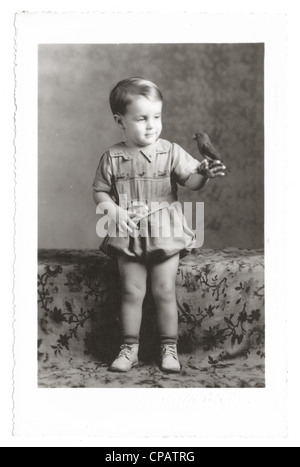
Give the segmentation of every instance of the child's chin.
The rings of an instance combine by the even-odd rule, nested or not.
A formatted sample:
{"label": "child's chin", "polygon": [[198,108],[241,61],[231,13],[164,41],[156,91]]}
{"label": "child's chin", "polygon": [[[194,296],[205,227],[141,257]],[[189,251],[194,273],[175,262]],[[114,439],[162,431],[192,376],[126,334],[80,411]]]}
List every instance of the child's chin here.
{"label": "child's chin", "polygon": [[156,142],[157,138],[155,134],[154,136],[145,137],[144,139],[144,143],[146,144],[150,144],[154,142]]}

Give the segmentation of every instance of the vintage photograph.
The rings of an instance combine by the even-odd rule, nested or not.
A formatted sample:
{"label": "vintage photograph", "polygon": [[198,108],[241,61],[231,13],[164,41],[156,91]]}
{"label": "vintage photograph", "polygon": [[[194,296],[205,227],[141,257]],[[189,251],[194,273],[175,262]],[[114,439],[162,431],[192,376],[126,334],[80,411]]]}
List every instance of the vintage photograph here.
{"label": "vintage photograph", "polygon": [[37,310],[38,318],[38,388],[265,388],[264,163],[264,43],[148,43],[130,44],[40,44],[38,48],[38,272]]}

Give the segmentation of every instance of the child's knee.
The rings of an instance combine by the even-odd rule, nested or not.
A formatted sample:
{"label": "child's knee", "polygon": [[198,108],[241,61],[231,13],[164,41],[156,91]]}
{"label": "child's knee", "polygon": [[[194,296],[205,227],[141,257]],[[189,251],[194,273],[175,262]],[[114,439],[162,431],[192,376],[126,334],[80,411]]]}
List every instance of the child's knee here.
{"label": "child's knee", "polygon": [[146,282],[145,284],[137,282],[128,281],[122,286],[122,290],[123,296],[129,296],[134,297],[137,299],[142,299],[145,297],[146,291]]}
{"label": "child's knee", "polygon": [[176,287],[175,288],[175,283],[171,282],[167,282],[165,281],[163,282],[157,283],[153,286],[152,287],[152,294],[155,299],[162,300],[168,300],[172,299],[175,295]]}

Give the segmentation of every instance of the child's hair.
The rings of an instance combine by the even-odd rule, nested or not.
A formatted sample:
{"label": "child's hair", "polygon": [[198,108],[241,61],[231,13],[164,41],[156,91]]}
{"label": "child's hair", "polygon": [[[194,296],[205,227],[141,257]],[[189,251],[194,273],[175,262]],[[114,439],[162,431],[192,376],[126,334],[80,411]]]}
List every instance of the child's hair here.
{"label": "child's hair", "polygon": [[161,92],[157,86],[152,82],[141,77],[134,77],[122,80],[113,88],[110,94],[109,100],[111,108],[113,115],[119,114],[124,116],[126,113],[127,106],[131,103],[134,96],[143,96],[150,100],[163,101],[163,97]]}

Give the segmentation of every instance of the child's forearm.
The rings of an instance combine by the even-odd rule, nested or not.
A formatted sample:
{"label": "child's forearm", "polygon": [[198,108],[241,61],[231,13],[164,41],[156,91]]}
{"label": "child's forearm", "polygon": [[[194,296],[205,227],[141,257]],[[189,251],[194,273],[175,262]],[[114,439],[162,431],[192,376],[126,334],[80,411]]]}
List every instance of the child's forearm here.
{"label": "child's forearm", "polygon": [[107,210],[106,214],[114,220],[119,209],[119,206],[115,203],[109,194],[105,192],[98,192],[94,190],[93,197],[95,202],[97,206],[101,203],[103,208],[103,212],[105,208],[106,212]]}
{"label": "child's forearm", "polygon": [[188,179],[185,183],[185,186],[191,190],[195,191],[200,190],[206,186],[209,180],[209,178],[202,176],[204,175],[196,174],[191,174]]}

